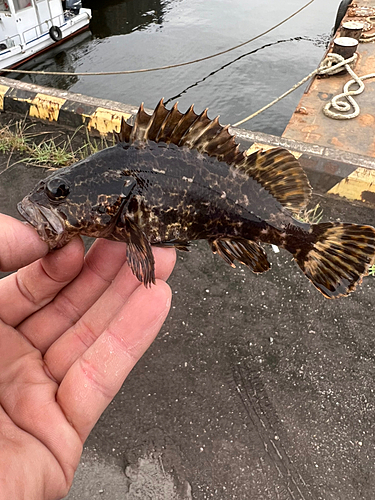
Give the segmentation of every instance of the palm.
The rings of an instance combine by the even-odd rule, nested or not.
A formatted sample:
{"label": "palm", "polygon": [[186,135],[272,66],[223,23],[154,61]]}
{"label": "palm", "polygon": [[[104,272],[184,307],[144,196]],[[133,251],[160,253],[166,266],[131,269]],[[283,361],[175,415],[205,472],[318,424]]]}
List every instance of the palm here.
{"label": "palm", "polygon": [[[175,251],[159,249],[155,250],[157,286],[147,289],[139,285],[125,262],[125,245],[101,240],[96,241],[84,260],[82,242],[78,238],[64,248],[33,263],[1,281],[0,286],[0,434],[0,491],[6,491],[9,498],[22,498],[22,492],[29,491],[27,498],[44,499],[60,498],[67,493],[80,457],[84,440],[105,408],[120,388],[124,379],[155,337],[169,309],[170,291],[164,281],[173,269]],[[6,270],[22,265],[44,254],[46,249],[33,230],[1,215],[0,223],[5,230],[0,256],[1,268]],[[23,246],[12,247],[12,239],[19,230],[24,237],[20,239],[29,249],[26,258]],[[13,252],[5,252],[10,247],[16,248]]]}

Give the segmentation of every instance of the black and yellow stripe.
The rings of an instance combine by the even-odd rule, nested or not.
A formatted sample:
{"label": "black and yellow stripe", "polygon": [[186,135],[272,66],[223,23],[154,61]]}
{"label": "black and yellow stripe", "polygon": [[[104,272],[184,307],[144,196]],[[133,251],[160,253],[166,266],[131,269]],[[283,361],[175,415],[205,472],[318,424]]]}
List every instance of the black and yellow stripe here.
{"label": "black and yellow stripe", "polygon": [[91,134],[107,135],[119,130],[122,118],[127,120],[136,109],[123,104],[93,98],[49,88],[42,87],[1,77],[0,82],[0,111],[5,112],[22,114],[34,118],[76,128],[85,125]]}

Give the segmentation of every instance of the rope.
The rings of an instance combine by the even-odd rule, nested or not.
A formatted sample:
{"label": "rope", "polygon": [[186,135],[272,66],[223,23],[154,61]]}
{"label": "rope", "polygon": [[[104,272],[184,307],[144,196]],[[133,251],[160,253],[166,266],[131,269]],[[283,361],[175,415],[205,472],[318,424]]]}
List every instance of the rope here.
{"label": "rope", "polygon": [[274,100],[268,104],[252,114],[241,120],[232,125],[232,127],[237,127],[255,117],[272,106],[280,101],[285,97],[301,86],[304,83],[314,76],[319,73],[319,68],[312,72],[295,85],[290,89]]}
{"label": "rope", "polygon": [[[326,64],[326,68],[322,70],[320,74],[334,74],[338,72],[337,70],[332,71],[333,68],[340,67],[344,67],[353,78],[344,85],[343,92],[332,98],[330,102],[325,105],[323,112],[327,117],[338,120],[350,120],[360,115],[360,107],[352,96],[361,94],[365,88],[363,81],[375,77],[375,73],[370,74],[360,77],[354,72],[350,66],[351,61],[356,61],[357,57],[356,53],[352,58],[345,60],[342,56],[332,53],[322,62]],[[357,84],[358,88],[355,90],[350,90],[353,84]],[[348,113],[351,108],[353,108],[353,113]],[[348,102],[342,101],[344,97]],[[339,112],[331,111],[332,108]]]}
{"label": "rope", "polygon": [[94,76],[117,75],[141,73],[163,70],[185,66],[208,60],[230,52],[246,45],[258,39],[274,30],[288,21],[304,10],[316,0],[309,0],[306,4],[289,16],[277,24],[258,35],[250,39],[235,46],[217,53],[197,59],[185,62],[159,67],[134,70],[113,71],[101,72],[67,72],[47,71],[25,70],[4,68],[0,68],[0,72],[8,73],[13,72],[24,74],[49,75],[74,76]]}
{"label": "rope", "polygon": [[[363,80],[375,77],[375,73],[360,77],[359,78],[349,65],[354,64],[357,59],[357,54],[354,54],[351,58],[345,59],[338,54],[330,53],[322,62],[319,67],[293,86],[293,87],[271,102],[257,111],[232,125],[232,127],[237,127],[258,115],[278,102],[298,88],[311,78],[317,75],[333,75],[339,73],[345,68],[353,79],[345,84],[343,93],[336,96],[324,107],[323,112],[327,117],[342,120],[355,118],[360,112],[360,108],[352,96],[362,93],[365,87],[362,81]],[[330,109],[332,107],[341,113],[350,111],[352,105],[354,112],[350,114],[342,114],[336,113]],[[350,90],[350,88],[355,82],[359,88],[355,90]],[[348,102],[339,101],[343,97],[347,98]]]}

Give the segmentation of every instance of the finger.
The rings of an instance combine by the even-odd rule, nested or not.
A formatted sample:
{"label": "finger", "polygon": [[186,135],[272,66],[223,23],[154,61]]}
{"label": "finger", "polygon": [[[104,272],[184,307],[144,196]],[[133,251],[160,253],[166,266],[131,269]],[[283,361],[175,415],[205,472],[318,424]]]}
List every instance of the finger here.
{"label": "finger", "polygon": [[[139,282],[132,273],[128,265],[125,265],[112,284],[98,301],[82,316],[80,320],[54,342],[45,354],[44,359],[52,376],[59,382],[62,380],[68,370],[77,359],[91,346],[127,301],[136,288],[140,286]],[[153,250],[155,261],[155,273],[157,279],[166,280],[172,271],[175,263],[176,254],[173,249],[154,248]]]}
{"label": "finger", "polygon": [[14,271],[46,255],[48,251],[48,245],[41,240],[34,228],[27,224],[22,223],[18,220],[4,214],[0,214],[0,226],[1,230],[0,247],[0,271]]}
{"label": "finger", "polygon": [[170,309],[171,293],[169,286],[165,282],[157,280],[157,285],[147,289],[141,286],[132,294],[128,301],[103,333],[91,347],[77,360],[67,373],[60,386],[57,395],[57,401],[61,406],[68,420],[78,433],[83,442],[106,407],[117,393],[128,374],[155,338]]}
{"label": "finger", "polygon": [[74,281],[64,288],[53,301],[20,324],[17,329],[37,348],[43,352],[65,331],[75,323],[109,286],[126,260],[126,246],[122,243],[99,239],[94,242],[87,254],[81,272]]}
{"label": "finger", "polygon": [[83,241],[79,238],[75,238],[64,247],[48,254],[44,257],[21,269],[16,273],[2,279],[0,283],[0,295],[2,299],[0,303],[0,319],[11,326],[15,326],[51,301],[57,293],[75,278],[79,273],[83,265],[84,251]]}
{"label": "finger", "polygon": [[[22,333],[43,353],[66,331],[76,323],[85,313],[103,294],[115,278],[126,261],[126,245],[122,243],[99,239],[94,244],[86,256],[85,263],[79,276],[70,284],[62,290],[55,300],[19,325],[18,330]],[[127,298],[140,283],[129,270],[127,264],[121,272],[122,297]],[[156,264],[156,278],[168,276],[174,266],[171,266],[167,269],[162,265]],[[103,311],[103,308],[98,307],[99,313],[98,318],[105,316],[110,319],[110,311]],[[169,249],[170,261],[175,259],[175,251]],[[157,253],[163,250],[165,255],[166,249],[157,249]]]}

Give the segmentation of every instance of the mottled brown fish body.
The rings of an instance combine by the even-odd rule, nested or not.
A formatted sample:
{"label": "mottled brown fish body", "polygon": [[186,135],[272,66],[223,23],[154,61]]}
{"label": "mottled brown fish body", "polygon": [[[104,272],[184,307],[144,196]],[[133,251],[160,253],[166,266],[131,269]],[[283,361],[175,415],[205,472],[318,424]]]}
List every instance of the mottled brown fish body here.
{"label": "mottled brown fish body", "polygon": [[134,273],[146,286],[154,281],[154,262],[150,245],[172,246],[186,251],[190,240],[207,239],[212,249],[231,265],[237,260],[256,272],[266,271],[270,266],[265,253],[259,243],[271,243],[285,248],[292,253],[306,275],[325,296],[334,297],[347,294],[352,290],[373,261],[375,252],[375,230],[370,226],[330,223],[309,226],[294,219],[292,213],[305,207],[311,195],[311,189],[305,174],[294,156],[282,148],[257,152],[249,156],[241,152],[227,128],[220,125],[217,119],[210,121],[205,111],[198,117],[191,108],[183,115],[175,107],[168,111],[160,102],[151,117],[140,108],[133,127],[123,122],[118,138],[119,145],[104,150],[70,167],[59,170],[40,182],[33,191],[19,205],[19,211],[37,230],[42,239],[48,242],[51,249],[65,245],[76,233],[126,242],[128,261]]}

